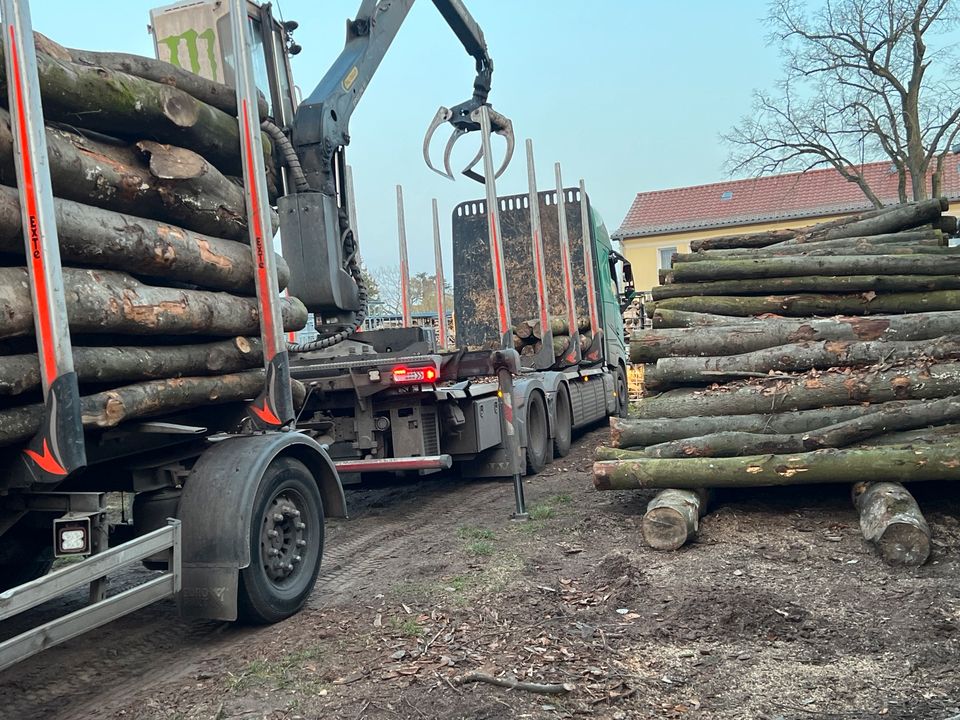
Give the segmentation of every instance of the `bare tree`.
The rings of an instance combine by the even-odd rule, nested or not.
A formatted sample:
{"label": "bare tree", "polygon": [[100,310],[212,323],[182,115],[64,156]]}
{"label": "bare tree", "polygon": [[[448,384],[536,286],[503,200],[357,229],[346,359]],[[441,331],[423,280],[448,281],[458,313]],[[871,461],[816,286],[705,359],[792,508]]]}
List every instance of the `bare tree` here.
{"label": "bare tree", "polygon": [[369,273],[377,288],[376,295],[369,295],[371,311],[375,315],[392,314],[397,315],[401,314],[401,286],[399,265],[387,265],[373,268]]}
{"label": "bare tree", "polygon": [[956,0],[830,0],[811,13],[800,0],[775,0],[770,6],[771,41],[779,43],[785,62],[785,77],[777,92],[756,92],[754,111],[722,138],[732,146],[729,166],[732,172],[752,171],[761,174],[830,166],[859,187],[876,208],[883,203],[862,173],[863,163],[888,158],[898,174],[900,202],[940,194],[945,163],[960,128],[960,67],[954,57],[955,44],[943,44],[932,50],[926,44],[957,25],[958,13]]}

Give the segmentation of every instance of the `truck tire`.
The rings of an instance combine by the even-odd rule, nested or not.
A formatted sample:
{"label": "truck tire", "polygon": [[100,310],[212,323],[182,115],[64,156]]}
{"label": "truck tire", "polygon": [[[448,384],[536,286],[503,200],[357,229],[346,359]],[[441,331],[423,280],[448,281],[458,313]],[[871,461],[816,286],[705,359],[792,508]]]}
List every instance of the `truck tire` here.
{"label": "truck tire", "polygon": [[0,592],[46,575],[52,567],[54,560],[52,537],[52,530],[48,528],[24,527],[14,527],[0,538]]}
{"label": "truck tire", "polygon": [[238,620],[261,624],[277,622],[294,614],[302,608],[313,588],[320,568],[324,541],[323,504],[316,482],[306,466],[294,458],[280,456],[273,460],[262,477],[255,497],[250,530],[250,565],[241,571],[238,592]]}
{"label": "truck tire", "polygon": [[629,395],[628,386],[625,368],[621,365],[617,366],[616,379],[617,407],[617,417],[624,418],[628,417],[629,409]]}
{"label": "truck tire", "polygon": [[551,449],[545,402],[543,395],[539,392],[533,392],[527,400],[526,427],[527,446],[526,451],[526,471],[528,475],[533,475],[541,471],[546,465]]}
{"label": "truck tire", "polygon": [[564,457],[570,452],[572,431],[572,408],[568,390],[562,385],[557,392],[555,407],[555,424],[553,448],[554,456],[558,458]]}

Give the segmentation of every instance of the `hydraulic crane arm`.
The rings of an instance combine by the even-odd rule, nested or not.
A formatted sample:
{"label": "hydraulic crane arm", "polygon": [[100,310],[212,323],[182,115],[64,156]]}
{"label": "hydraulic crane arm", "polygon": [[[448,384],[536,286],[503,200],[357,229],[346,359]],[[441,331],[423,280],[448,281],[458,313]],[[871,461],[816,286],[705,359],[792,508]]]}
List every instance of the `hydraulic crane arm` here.
{"label": "hydraulic crane arm", "polygon": [[[289,288],[314,314],[323,339],[293,348],[297,350],[320,349],[344,340],[362,321],[365,310],[365,292],[359,270],[357,241],[349,220],[344,149],[349,143],[349,121],[354,110],[413,5],[414,0],[363,0],[355,19],[347,21],[345,48],[312,93],[297,108],[292,125],[292,143],[303,174],[294,178],[295,191],[279,199],[283,253],[291,269]],[[424,144],[424,155],[429,167],[453,180],[449,157],[454,143],[462,134],[481,129],[470,113],[487,103],[493,68],[482,31],[460,0],[431,0],[475,62],[477,72],[471,98],[451,108],[441,107],[429,128]],[[444,156],[445,173],[436,169],[428,158],[429,141],[438,127],[448,121],[454,128]],[[498,174],[508,165],[513,147],[512,125],[505,117],[491,111],[492,131],[507,137],[507,153]],[[479,153],[464,172],[468,177],[483,180],[472,168],[480,159]]]}
{"label": "hydraulic crane arm", "polygon": [[[293,141],[307,180],[311,188],[331,195],[337,190],[341,169],[337,168],[337,152],[350,143],[349,124],[351,115],[414,3],[414,0],[364,0],[355,19],[347,21],[346,43],[343,51],[311,94],[298,108],[293,124]],[[432,0],[465,49],[475,60],[477,74],[472,98],[450,109],[441,108],[441,112],[454,127],[456,137],[480,127],[469,121],[470,112],[485,103],[490,89],[493,67],[481,29],[460,0]],[[500,121],[493,130],[504,135],[509,123],[496,113]],[[428,138],[440,123],[434,123],[428,133]]]}

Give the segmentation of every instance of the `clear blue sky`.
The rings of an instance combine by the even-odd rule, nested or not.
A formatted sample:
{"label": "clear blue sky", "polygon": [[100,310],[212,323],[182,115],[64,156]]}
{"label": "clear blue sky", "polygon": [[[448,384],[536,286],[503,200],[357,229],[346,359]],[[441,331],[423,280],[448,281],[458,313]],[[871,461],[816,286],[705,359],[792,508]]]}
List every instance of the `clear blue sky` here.
{"label": "clear blue sky", "polygon": [[[765,3],[758,0],[718,3],[711,0],[689,0],[683,4],[635,0],[465,0],[485,34],[495,68],[491,103],[513,120],[518,139],[518,155],[497,186],[500,195],[527,191],[523,139],[533,138],[540,189],[553,186],[553,162],[561,161],[565,184],[574,185],[581,177],[611,232],[620,224],[636,192],[722,180],[726,151],[717,137],[749,110],[751,89],[771,86],[779,72],[777,54],[765,42]],[[472,63],[429,0],[418,1],[353,116],[348,160],[354,168],[362,252],[368,266],[397,265],[395,184],[403,184],[412,272],[433,270],[430,198],[439,198],[448,278],[450,265],[449,211],[460,201],[482,197],[483,187],[461,177],[454,184],[427,170],[421,158],[421,137],[439,105],[454,105],[470,96],[474,74]],[[61,44],[78,48],[154,54],[148,30],[149,9],[167,3],[144,0],[33,0],[33,27]],[[304,49],[294,60],[294,76],[306,97],[343,47],[345,20],[359,8],[359,0],[280,0],[283,16],[301,23],[294,36]],[[464,164],[476,150],[478,138],[466,137],[454,158]]]}

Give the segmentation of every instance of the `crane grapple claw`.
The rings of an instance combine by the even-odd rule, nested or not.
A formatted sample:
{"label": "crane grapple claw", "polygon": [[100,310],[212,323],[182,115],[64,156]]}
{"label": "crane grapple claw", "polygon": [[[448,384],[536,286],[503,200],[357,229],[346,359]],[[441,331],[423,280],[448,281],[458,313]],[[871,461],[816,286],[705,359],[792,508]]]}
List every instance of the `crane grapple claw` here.
{"label": "crane grapple claw", "polygon": [[[478,107],[469,102],[452,109],[444,107],[439,108],[428,128],[423,142],[423,154],[426,165],[433,171],[451,180],[455,179],[451,167],[451,158],[454,146],[459,139],[468,133],[479,130]],[[515,138],[512,123],[509,119],[490,108],[491,126],[492,132],[505,138],[507,145],[504,158],[494,176],[499,177],[505,170],[511,161],[515,148]],[[440,126],[448,122],[453,126],[453,130],[445,146],[442,161],[442,169],[437,168],[430,159],[430,147],[433,137]],[[469,178],[484,184],[484,177],[474,169],[482,159],[482,150],[479,151],[461,173]]]}

